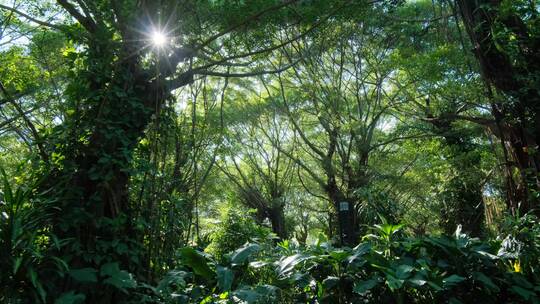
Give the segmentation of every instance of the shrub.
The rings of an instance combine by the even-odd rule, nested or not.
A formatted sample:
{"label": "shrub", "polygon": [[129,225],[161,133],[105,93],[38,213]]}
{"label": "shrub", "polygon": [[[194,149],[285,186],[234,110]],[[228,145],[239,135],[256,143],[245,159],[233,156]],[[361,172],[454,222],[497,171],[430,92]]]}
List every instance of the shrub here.
{"label": "shrub", "polygon": [[48,295],[47,291],[53,288],[45,278],[57,275],[63,275],[67,270],[67,264],[62,260],[49,254],[50,248],[58,248],[62,242],[49,232],[48,226],[51,216],[51,202],[46,200],[44,195],[36,192],[39,187],[39,182],[14,186],[10,183],[4,171],[0,169],[2,181],[0,195],[0,303],[23,303],[28,300],[34,303],[46,303]]}
{"label": "shrub", "polygon": [[258,225],[251,216],[249,212],[245,212],[236,208],[225,208],[222,212],[220,221],[214,228],[210,235],[211,242],[204,252],[210,253],[219,261],[223,261],[225,254],[233,251],[247,242],[254,242],[265,243],[271,236],[271,232],[268,228]]}

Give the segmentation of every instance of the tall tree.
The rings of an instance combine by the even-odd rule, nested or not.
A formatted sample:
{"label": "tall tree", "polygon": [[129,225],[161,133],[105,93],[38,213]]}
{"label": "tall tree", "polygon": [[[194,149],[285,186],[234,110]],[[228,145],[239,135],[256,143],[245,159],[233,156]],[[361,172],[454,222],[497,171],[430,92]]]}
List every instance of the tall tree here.
{"label": "tall tree", "polygon": [[[267,218],[270,222],[274,233],[279,237],[284,239],[288,235],[285,223],[286,192],[290,182],[291,166],[282,162],[278,152],[271,148],[268,154],[265,150],[269,147],[261,147],[262,151],[262,155],[254,154],[257,150],[253,150],[236,155],[229,158],[232,168],[223,167],[223,171],[237,187],[238,195],[242,203],[248,207],[255,209],[258,222],[262,224]],[[281,166],[285,166],[284,170]]]}
{"label": "tall tree", "polygon": [[[287,116],[301,146],[295,154],[283,150],[284,154],[292,158],[319,186],[333,205],[337,219],[340,241],[345,244],[355,244],[359,235],[358,215],[363,205],[357,194],[359,190],[368,186],[373,177],[369,161],[371,153],[380,148],[399,139],[395,137],[388,138],[381,131],[381,125],[391,109],[401,102],[400,93],[405,84],[398,86],[393,82],[392,69],[388,62],[392,49],[392,37],[381,35],[380,29],[368,21],[357,24],[343,24],[335,37],[326,32],[319,45],[326,45],[327,49],[310,50],[310,56],[302,59],[300,64],[291,68],[290,72],[284,73],[272,82],[266,80],[265,85],[270,95],[279,103]],[[309,47],[314,41],[305,40],[292,44],[292,49],[298,52]],[[284,57],[291,61],[290,53],[285,52]]]}
{"label": "tall tree", "polygon": [[[245,114],[243,123],[234,125],[228,127],[230,152],[230,156],[225,159],[225,163],[221,166],[222,170],[237,187],[240,200],[248,207],[257,210],[257,218],[261,224],[266,218],[270,221],[274,234],[283,239],[287,238],[289,234],[285,221],[285,209],[290,193],[293,174],[295,167],[293,162],[283,154],[282,150],[290,150],[287,140],[291,133],[287,128],[284,117],[280,117],[275,109],[270,113],[265,115],[256,110],[248,119]],[[269,135],[270,139],[265,138],[264,134]],[[260,105],[254,108],[265,107]]]}
{"label": "tall tree", "polygon": [[[509,195],[509,208],[515,212],[519,209],[526,211],[537,208],[540,185],[539,172],[540,160],[537,152],[540,141],[540,95],[539,86],[540,54],[538,50],[540,46],[540,35],[537,29],[540,21],[538,12],[539,4],[534,1],[485,1],[481,0],[469,1],[457,0],[456,4],[459,8],[466,29],[473,46],[473,51],[478,61],[482,75],[488,85],[492,99],[491,113],[495,119],[492,129],[503,142],[508,150],[509,168],[507,172]],[[517,177],[513,176],[512,168],[517,169]]]}

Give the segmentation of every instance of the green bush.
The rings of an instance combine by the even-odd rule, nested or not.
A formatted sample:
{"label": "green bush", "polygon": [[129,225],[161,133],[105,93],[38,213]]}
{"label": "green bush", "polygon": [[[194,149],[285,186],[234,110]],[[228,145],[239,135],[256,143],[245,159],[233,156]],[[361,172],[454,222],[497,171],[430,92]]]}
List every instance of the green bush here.
{"label": "green bush", "polygon": [[45,278],[62,275],[67,271],[67,264],[62,260],[51,255],[49,251],[62,246],[62,241],[57,239],[48,229],[52,212],[51,201],[46,200],[44,194],[37,193],[39,182],[17,185],[10,183],[4,171],[0,169],[1,182],[0,187],[0,303],[43,303],[47,302],[48,295],[47,291],[53,288]]}
{"label": "green bush", "polygon": [[213,228],[209,237],[211,241],[205,251],[206,252],[214,256],[217,260],[222,261],[225,259],[224,255],[235,250],[247,242],[256,242],[263,243],[269,240],[271,236],[271,231],[267,228],[261,226],[256,223],[249,212],[245,212],[236,208],[225,208],[222,212],[220,220]]}
{"label": "green bush", "polygon": [[483,241],[463,234],[459,227],[454,236],[406,237],[401,232],[402,226],[385,223],[372,228],[373,233],[365,237],[363,242],[354,248],[335,248],[325,243],[307,247],[294,246],[288,242],[281,243],[271,251],[257,244],[247,244],[233,252],[228,260],[221,264],[211,257],[186,247],[182,253],[183,268],[172,272],[159,285],[158,293],[163,301],[172,300],[171,294],[187,303],[472,303],[540,303],[540,283],[537,264],[530,264],[530,271],[524,271],[518,267],[521,255],[526,255],[530,261],[532,253],[521,251],[519,255],[509,255],[502,241]]}
{"label": "green bush", "polygon": [[521,217],[507,216],[504,221],[501,228],[501,235],[498,239],[502,239],[499,251],[499,255],[507,257],[512,263],[511,268],[518,268],[522,272],[526,274],[533,275],[538,271],[538,265],[540,265],[540,222],[537,216],[531,214],[527,214]]}

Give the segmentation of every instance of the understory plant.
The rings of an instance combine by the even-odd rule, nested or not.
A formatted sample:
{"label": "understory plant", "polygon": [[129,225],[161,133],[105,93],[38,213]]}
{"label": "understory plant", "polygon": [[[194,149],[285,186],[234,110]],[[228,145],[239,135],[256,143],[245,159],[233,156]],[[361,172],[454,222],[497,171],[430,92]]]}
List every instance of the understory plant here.
{"label": "understory plant", "polygon": [[174,303],[181,297],[181,303],[411,303],[531,303],[540,303],[540,282],[536,265],[526,261],[527,269],[520,265],[520,257],[526,257],[529,262],[533,258],[524,251],[514,252],[502,241],[485,241],[463,234],[459,226],[453,236],[407,237],[401,233],[402,225],[384,223],[372,228],[373,233],[367,236],[354,248],[336,248],[326,242],[304,247],[286,241],[269,250],[256,243],[247,243],[227,256],[223,263],[217,263],[213,257],[190,248],[181,249],[182,268],[169,273],[154,290],[160,301]]}
{"label": "understory plant", "polygon": [[51,233],[49,227],[52,211],[51,200],[46,199],[46,193],[37,193],[39,181],[24,183],[17,185],[11,182],[4,170],[0,170],[1,185],[0,192],[0,303],[24,303],[28,301],[32,303],[46,302],[47,296],[47,290],[51,289],[46,278],[52,275],[63,275],[67,270],[67,266],[64,261],[50,254],[50,250],[62,246],[62,242]]}

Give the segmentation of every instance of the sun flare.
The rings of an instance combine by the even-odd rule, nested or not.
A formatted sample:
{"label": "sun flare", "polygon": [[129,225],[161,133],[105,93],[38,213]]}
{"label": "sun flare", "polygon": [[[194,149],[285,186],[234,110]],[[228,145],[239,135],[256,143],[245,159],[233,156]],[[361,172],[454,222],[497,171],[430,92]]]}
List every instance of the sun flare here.
{"label": "sun flare", "polygon": [[154,45],[158,47],[161,47],[165,45],[167,41],[167,39],[166,35],[159,31],[153,31],[151,35],[151,40]]}

